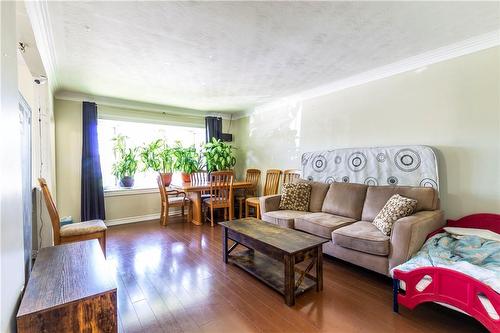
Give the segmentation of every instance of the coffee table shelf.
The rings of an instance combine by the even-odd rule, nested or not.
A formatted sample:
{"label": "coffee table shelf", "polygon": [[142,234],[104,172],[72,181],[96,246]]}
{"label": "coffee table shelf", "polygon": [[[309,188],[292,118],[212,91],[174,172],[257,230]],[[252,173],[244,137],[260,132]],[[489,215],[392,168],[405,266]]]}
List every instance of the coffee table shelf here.
{"label": "coffee table shelf", "polygon": [[[285,294],[284,279],[283,273],[284,271],[284,264],[261,253],[250,249],[246,250],[229,255],[228,261],[233,264],[244,270],[275,290],[284,295]],[[316,284],[315,280],[305,277],[302,283],[295,291],[296,296],[301,294],[310,289],[314,288]],[[295,276],[295,282],[300,278],[300,274],[296,271]]]}

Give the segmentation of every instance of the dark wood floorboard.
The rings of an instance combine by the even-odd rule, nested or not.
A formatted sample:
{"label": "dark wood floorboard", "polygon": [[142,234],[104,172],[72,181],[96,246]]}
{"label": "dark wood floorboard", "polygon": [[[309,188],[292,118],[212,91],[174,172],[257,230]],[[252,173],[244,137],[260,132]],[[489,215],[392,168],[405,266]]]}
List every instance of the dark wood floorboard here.
{"label": "dark wood floorboard", "polygon": [[312,290],[298,297],[295,307],[287,307],[280,295],[240,269],[222,262],[221,227],[198,226],[178,221],[166,227],[161,227],[157,221],[152,221],[111,227],[108,231],[107,260],[117,279],[118,293],[119,332],[174,332],[178,333],[205,332],[285,332],[289,333],[346,332],[486,332],[484,328],[472,318],[432,303],[422,305],[412,311],[403,308],[399,315],[392,312],[392,297],[391,282],[389,278],[327,256],[324,260],[324,291],[319,293]]}

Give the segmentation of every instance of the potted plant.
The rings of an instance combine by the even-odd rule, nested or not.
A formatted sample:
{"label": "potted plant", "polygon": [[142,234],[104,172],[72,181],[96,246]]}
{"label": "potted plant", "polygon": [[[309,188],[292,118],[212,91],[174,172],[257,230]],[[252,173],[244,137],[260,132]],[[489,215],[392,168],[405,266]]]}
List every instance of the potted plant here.
{"label": "potted plant", "polygon": [[171,149],[175,158],[174,169],[182,173],[182,180],[185,182],[190,182],[190,174],[194,172],[199,170],[199,155],[194,145],[186,148],[178,141],[177,141],[175,146]]}
{"label": "potted plant", "polygon": [[122,135],[118,135],[113,139],[115,142],[114,146],[114,150],[116,161],[112,167],[112,171],[115,176],[119,181],[119,186],[127,188],[133,187],[134,181],[134,176],[136,172],[138,167],[137,154],[137,148],[128,148],[126,145],[126,137]]}
{"label": "potted plant", "polygon": [[161,165],[160,173],[163,178],[163,181],[166,186],[169,186],[171,182],[172,178],[172,174],[174,169],[174,153],[172,148],[170,147],[165,143],[160,153]]}
{"label": "potted plant", "polygon": [[232,169],[236,163],[236,159],[234,155],[232,146],[220,140],[213,137],[211,142],[205,144],[203,148],[203,153],[205,160],[208,172]]}
{"label": "potted plant", "polygon": [[144,171],[148,170],[152,170],[160,173],[166,186],[170,185],[172,177],[173,165],[173,154],[172,150],[164,140],[158,139],[142,147],[140,153],[141,160],[144,166]]}

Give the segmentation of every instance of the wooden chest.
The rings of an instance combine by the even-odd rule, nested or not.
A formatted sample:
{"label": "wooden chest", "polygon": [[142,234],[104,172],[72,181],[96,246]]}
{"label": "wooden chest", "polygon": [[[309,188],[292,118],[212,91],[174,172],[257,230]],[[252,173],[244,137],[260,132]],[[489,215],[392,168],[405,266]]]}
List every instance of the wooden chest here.
{"label": "wooden chest", "polygon": [[17,316],[17,332],[117,332],[117,292],[115,280],[108,268],[100,246],[97,240],[88,240],[41,249],[38,255],[25,291]]}

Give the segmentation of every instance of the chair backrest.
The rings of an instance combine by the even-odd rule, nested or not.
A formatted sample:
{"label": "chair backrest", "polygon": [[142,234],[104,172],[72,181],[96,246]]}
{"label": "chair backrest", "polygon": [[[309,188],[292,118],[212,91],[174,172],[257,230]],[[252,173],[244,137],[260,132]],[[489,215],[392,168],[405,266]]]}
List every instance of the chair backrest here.
{"label": "chair backrest", "polygon": [[253,184],[252,188],[246,190],[246,194],[249,195],[256,195],[257,188],[260,181],[261,171],[258,169],[248,169],[247,168],[245,181],[250,182]]}
{"label": "chair backrest", "polygon": [[204,183],[208,182],[208,173],[205,171],[198,171],[190,174],[191,183]]}
{"label": "chair backrest", "polygon": [[263,195],[265,196],[270,195],[274,195],[278,193],[280,179],[282,172],[281,170],[273,169],[269,169],[266,173],[266,179],[264,187]]}
{"label": "chair backrest", "polygon": [[215,201],[221,205],[227,204],[228,208],[231,203],[233,195],[233,187],[234,173],[231,171],[215,171],[210,173],[210,190],[211,200]]}
{"label": "chair backrest", "polygon": [[161,201],[162,206],[164,206],[168,208],[168,196],[165,185],[163,181],[163,176],[162,178],[161,174],[158,174],[157,179],[157,184],[158,184]]}
{"label": "chair backrest", "polygon": [[[191,173],[190,176],[191,184],[205,184],[209,181],[208,172],[206,171],[196,171],[198,172]],[[202,192],[201,190],[201,195],[206,195],[210,192],[207,190],[203,190]]]}
{"label": "chair backrest", "polygon": [[54,240],[54,244],[56,245],[60,244],[60,218],[55,204],[49,190],[45,178],[39,178],[38,181],[41,188],[42,192],[47,208],[51,221],[53,232]]}
{"label": "chair backrest", "polygon": [[291,183],[300,178],[300,171],[295,169],[288,169],[290,170],[285,170],[283,173],[283,184],[286,184]]}

